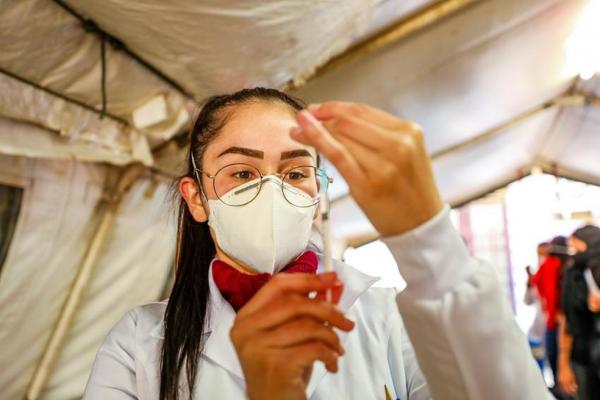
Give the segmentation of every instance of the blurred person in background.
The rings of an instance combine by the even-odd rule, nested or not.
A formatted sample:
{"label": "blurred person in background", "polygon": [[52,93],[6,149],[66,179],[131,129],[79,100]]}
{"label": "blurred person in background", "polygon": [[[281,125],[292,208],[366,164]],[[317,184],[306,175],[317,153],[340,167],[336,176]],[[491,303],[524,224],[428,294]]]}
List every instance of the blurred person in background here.
{"label": "blurred person in background", "polygon": [[592,225],[587,225],[576,230],[569,239],[568,243],[572,256],[564,273],[562,301],[564,317],[561,321],[560,331],[559,366],[559,383],[562,389],[568,393],[577,396],[577,400],[585,400],[600,399],[600,379],[593,367],[590,355],[592,339],[594,330],[594,314],[589,307],[589,292],[584,273],[589,266],[589,262],[595,260],[600,254],[600,228]]}
{"label": "blurred person in background", "polygon": [[533,275],[531,271],[531,267],[527,266],[525,269],[528,276],[527,286],[524,297],[524,303],[535,308],[535,317],[527,333],[528,340],[533,356],[542,372],[543,372],[546,357],[545,350],[545,332],[546,318],[537,289],[531,282]]}
{"label": "blurred person in background", "polygon": [[[532,353],[542,372],[543,372],[546,357],[545,344],[545,330],[546,318],[541,299],[537,287],[532,283],[533,274],[530,264],[524,268],[528,276],[526,290],[524,296],[524,303],[535,308],[535,313],[534,319],[527,333],[529,343]],[[550,249],[550,242],[543,242],[537,245],[538,265],[538,269],[549,253]]]}
{"label": "blurred person in background", "polygon": [[562,270],[565,260],[565,256],[558,253],[556,249],[562,249],[566,247],[567,242],[566,238],[562,236],[557,236],[549,243],[545,243],[538,246],[538,254],[540,258],[540,265],[537,271],[531,278],[531,284],[537,288],[546,318],[546,332],[545,336],[546,350],[546,356],[553,373],[553,376],[556,382],[558,377],[557,370],[557,314],[559,311],[559,304]]}
{"label": "blurred person in background", "polygon": [[592,256],[588,262],[588,267],[584,273],[588,290],[588,308],[593,314],[593,326],[592,335],[590,338],[590,360],[591,366],[597,376],[600,376],[600,254]]}
{"label": "blurred person in background", "polygon": [[[528,284],[536,288],[540,299],[545,318],[545,334],[544,338],[546,358],[551,369],[554,382],[558,381],[557,361],[558,347],[557,336],[560,296],[562,281],[563,266],[565,265],[567,258],[566,252],[567,240],[564,236],[557,236],[549,242],[541,243],[538,247],[539,266],[535,274],[530,276]],[[558,389],[553,388],[553,392],[557,398],[563,398],[563,394]]]}

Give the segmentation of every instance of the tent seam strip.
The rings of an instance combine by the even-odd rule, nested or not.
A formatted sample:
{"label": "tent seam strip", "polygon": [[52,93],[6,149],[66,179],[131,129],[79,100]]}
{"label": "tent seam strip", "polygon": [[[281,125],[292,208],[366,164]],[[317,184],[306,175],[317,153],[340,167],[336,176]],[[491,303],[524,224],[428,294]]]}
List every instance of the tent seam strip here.
{"label": "tent seam strip", "polygon": [[0,73],[4,74],[12,78],[41,90],[61,99],[79,106],[102,116],[102,115],[107,116],[112,119],[125,125],[129,125],[129,122],[123,118],[108,112],[105,110],[100,110],[84,102],[65,95],[47,87],[41,85],[33,81],[9,71],[2,67],[0,67]]}

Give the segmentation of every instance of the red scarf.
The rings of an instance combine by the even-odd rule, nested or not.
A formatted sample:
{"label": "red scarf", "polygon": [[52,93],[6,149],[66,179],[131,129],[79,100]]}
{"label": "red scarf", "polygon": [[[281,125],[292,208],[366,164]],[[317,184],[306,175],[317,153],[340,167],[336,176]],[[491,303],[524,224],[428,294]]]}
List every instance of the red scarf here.
{"label": "red scarf", "polygon": [[[247,303],[258,290],[271,279],[272,275],[268,273],[263,273],[252,275],[243,273],[230,266],[226,263],[219,260],[215,260],[212,265],[213,278],[216,285],[225,299],[230,303],[236,312]],[[307,251],[287,265],[282,271],[286,273],[316,273],[318,265],[318,259],[316,254],[311,251]]]}

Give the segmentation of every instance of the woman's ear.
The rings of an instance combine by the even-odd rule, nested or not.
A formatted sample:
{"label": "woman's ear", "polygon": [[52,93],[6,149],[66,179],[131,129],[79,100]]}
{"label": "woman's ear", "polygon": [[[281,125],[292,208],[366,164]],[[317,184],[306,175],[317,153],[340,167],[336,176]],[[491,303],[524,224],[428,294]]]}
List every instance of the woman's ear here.
{"label": "woman's ear", "polygon": [[191,214],[195,221],[202,223],[207,221],[208,217],[207,210],[205,209],[205,205],[202,200],[202,196],[197,182],[192,177],[184,177],[180,179],[178,187],[182,197],[186,203]]}

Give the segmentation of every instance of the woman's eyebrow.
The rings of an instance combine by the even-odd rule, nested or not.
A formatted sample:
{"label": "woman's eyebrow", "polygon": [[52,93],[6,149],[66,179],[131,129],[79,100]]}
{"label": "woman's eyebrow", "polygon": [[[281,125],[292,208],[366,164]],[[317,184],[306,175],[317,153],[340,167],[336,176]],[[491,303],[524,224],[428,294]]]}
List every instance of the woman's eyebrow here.
{"label": "woman's eyebrow", "polygon": [[264,158],[264,152],[262,151],[247,148],[232,146],[234,147],[230,147],[218,155],[218,157],[220,157],[226,154],[239,154],[251,157],[262,159]]}
{"label": "woman's eyebrow", "polygon": [[314,158],[312,154],[307,150],[303,149],[297,149],[299,150],[294,150],[281,153],[281,160],[282,160],[299,157],[309,157]]}

